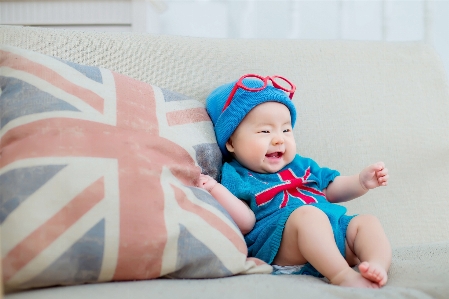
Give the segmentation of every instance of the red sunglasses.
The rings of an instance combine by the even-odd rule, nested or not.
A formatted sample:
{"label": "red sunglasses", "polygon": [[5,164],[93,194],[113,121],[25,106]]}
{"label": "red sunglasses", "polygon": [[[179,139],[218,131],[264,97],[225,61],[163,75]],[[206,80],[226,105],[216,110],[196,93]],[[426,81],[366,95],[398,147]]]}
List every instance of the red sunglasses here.
{"label": "red sunglasses", "polygon": [[[241,88],[247,91],[256,92],[265,89],[268,85],[268,80],[271,80],[272,86],[276,88],[284,91],[289,94],[289,97],[291,100],[293,96],[296,89],[295,85],[285,78],[280,76],[273,76],[263,77],[259,75],[253,74],[246,74],[241,77],[234,86],[222,110],[222,112],[229,106],[238,88]],[[244,85],[242,81],[246,78],[255,78],[260,80],[265,84],[261,87],[257,88],[251,88]],[[290,89],[284,87],[277,82],[283,82],[287,83],[290,87]]]}

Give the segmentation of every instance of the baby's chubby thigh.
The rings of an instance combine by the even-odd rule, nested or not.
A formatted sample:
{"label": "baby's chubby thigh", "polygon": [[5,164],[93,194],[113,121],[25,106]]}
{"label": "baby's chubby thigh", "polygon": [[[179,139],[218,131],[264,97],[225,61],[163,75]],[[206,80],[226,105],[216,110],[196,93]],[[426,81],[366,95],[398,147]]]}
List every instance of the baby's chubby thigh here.
{"label": "baby's chubby thigh", "polygon": [[312,247],[316,244],[320,244],[319,240],[322,236],[324,231],[331,232],[332,234],[332,228],[329,219],[325,213],[314,205],[306,205],[299,207],[291,213],[285,225],[280,246],[276,256],[273,261],[273,264],[282,266],[295,265],[301,265],[308,262],[302,253],[304,249],[309,249],[303,247]]}

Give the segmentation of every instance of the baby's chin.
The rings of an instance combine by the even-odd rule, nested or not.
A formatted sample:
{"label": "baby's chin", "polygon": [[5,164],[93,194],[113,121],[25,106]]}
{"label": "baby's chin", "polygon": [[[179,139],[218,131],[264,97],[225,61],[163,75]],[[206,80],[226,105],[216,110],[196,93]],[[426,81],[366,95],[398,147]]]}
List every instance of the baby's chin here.
{"label": "baby's chin", "polygon": [[282,169],[287,165],[290,163],[281,163],[278,165],[264,165],[259,168],[256,172],[269,174],[269,173],[273,174],[278,172]]}

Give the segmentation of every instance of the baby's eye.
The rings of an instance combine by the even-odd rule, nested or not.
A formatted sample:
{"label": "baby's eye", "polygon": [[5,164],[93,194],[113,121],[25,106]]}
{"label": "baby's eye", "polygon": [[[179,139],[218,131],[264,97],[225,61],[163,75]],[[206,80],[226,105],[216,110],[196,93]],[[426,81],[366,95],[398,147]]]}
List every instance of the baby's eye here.
{"label": "baby's eye", "polygon": [[267,130],[262,130],[259,132],[264,133],[271,133]]}
{"label": "baby's eye", "polygon": [[284,133],[289,132],[291,132],[291,130],[289,129],[284,129],[283,131]]}

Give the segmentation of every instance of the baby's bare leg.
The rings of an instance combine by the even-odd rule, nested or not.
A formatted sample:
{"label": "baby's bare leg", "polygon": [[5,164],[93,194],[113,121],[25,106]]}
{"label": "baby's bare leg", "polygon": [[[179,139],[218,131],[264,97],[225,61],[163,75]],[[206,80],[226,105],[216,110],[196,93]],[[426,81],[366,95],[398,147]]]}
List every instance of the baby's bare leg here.
{"label": "baby's bare leg", "polygon": [[380,287],[386,284],[388,277],[387,272],[390,266],[392,254],[390,244],[379,221],[376,217],[369,215],[360,215],[353,218],[349,224],[347,229],[347,233],[346,237],[348,246],[354,254],[358,257],[361,262],[359,266],[359,270],[363,277],[378,284]]}
{"label": "baby's bare leg", "polygon": [[294,211],[290,216],[285,226],[280,248],[273,262],[278,265],[299,265],[308,262],[333,283],[337,285],[370,288],[377,288],[378,284],[367,279],[352,269],[341,254],[336,245],[332,229],[327,216],[320,210],[313,206],[303,206]]}

